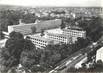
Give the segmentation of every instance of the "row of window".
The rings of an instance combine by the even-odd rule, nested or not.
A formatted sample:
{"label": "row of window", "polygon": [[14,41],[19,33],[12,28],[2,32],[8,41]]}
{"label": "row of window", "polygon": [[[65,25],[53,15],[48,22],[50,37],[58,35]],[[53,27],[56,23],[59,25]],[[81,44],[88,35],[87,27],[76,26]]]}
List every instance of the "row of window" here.
{"label": "row of window", "polygon": [[43,46],[46,46],[48,44],[43,42],[38,41],[34,41],[36,40],[32,41],[36,46],[41,46],[39,47]]}
{"label": "row of window", "polygon": [[37,47],[41,48],[41,47],[45,46],[44,47],[47,45],[47,41],[42,40],[35,38],[30,38],[32,41],[36,46]]}
{"label": "row of window", "polygon": [[56,36],[49,36],[49,38],[52,38],[60,40],[67,40],[65,38]]}
{"label": "row of window", "polygon": [[49,36],[57,38],[65,39],[67,38],[57,35],[48,34],[48,36]]}
{"label": "row of window", "polygon": [[76,32],[62,32],[64,33],[75,34],[84,34],[86,33]]}
{"label": "row of window", "polygon": [[65,32],[65,34],[68,34],[73,36],[84,37],[85,34],[83,33],[77,33]]}
{"label": "row of window", "polygon": [[46,43],[48,42],[46,41],[35,38],[29,38],[32,40],[36,40],[34,41]]}
{"label": "row of window", "polygon": [[68,40],[63,37],[53,36],[49,35],[49,38],[54,39],[61,42],[68,42],[66,41]]}
{"label": "row of window", "polygon": [[77,31],[72,30],[68,31],[64,30],[63,32],[67,32],[76,33],[86,33],[83,31],[79,31],[75,30]]}

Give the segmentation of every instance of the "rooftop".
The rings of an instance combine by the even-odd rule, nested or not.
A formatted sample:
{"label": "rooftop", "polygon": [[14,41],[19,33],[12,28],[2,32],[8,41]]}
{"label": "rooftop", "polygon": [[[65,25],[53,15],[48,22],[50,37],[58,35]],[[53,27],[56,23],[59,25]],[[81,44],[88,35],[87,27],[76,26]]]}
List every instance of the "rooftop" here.
{"label": "rooftop", "polygon": [[39,39],[45,41],[53,41],[45,36],[47,35],[41,36],[40,33],[36,33],[38,34],[30,35],[29,34],[30,37]]}
{"label": "rooftop", "polygon": [[30,37],[38,39],[44,41],[51,42],[52,40],[53,44],[58,44],[59,42],[55,40],[55,41],[49,38],[48,38],[46,34],[43,36],[39,35],[41,34],[40,33],[33,35],[29,35]]}
{"label": "rooftop", "polygon": [[64,32],[59,28],[55,28],[57,29],[51,29],[46,31],[46,32],[51,33],[58,34],[62,34]]}
{"label": "rooftop", "polygon": [[67,34],[60,34],[52,33],[48,33],[46,34],[57,36],[65,38],[69,38],[71,37]]}
{"label": "rooftop", "polygon": [[77,26],[70,26],[65,29],[62,30],[67,30],[70,31],[68,29],[80,31],[83,31],[83,29]]}
{"label": "rooftop", "polygon": [[80,30],[84,30],[83,29],[77,26],[69,26],[68,29],[78,30],[82,31]]}

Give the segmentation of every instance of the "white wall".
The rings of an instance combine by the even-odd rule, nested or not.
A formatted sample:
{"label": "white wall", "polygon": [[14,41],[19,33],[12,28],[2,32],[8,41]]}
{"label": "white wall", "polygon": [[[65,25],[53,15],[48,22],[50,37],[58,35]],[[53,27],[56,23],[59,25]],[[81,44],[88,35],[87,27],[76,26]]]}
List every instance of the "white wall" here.
{"label": "white wall", "polygon": [[96,57],[96,61],[101,60],[102,60],[103,63],[103,47],[98,50],[97,51]]}
{"label": "white wall", "polygon": [[10,33],[14,30],[12,26],[8,26],[8,33]]}

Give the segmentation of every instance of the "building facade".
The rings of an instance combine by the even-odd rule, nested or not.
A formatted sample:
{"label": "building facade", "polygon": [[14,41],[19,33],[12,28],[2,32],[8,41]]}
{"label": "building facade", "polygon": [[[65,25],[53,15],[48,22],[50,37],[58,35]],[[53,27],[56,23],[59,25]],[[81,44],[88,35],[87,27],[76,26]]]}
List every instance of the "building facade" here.
{"label": "building facade", "polygon": [[57,42],[63,43],[61,42],[68,44],[66,43],[71,43],[72,42],[72,38],[71,38],[67,35],[62,34],[58,34],[48,33],[47,31],[47,37],[55,41],[59,41]]}
{"label": "building facade", "polygon": [[68,29],[63,29],[63,34],[69,35],[69,36],[73,38],[73,42],[77,41],[78,36],[79,37],[84,38],[86,38],[86,31],[82,30],[83,29],[71,28],[66,28]]}
{"label": "building facade", "polygon": [[23,24],[25,23],[17,25],[8,26],[8,31],[9,33],[13,31],[22,33],[22,34],[26,35],[33,34],[33,32],[31,28],[34,27],[35,27],[36,30],[34,31],[37,33],[39,33],[43,30],[41,29],[45,30],[57,28],[59,28],[62,22],[61,19],[57,19],[53,20],[41,21],[37,23],[35,23]]}
{"label": "building facade", "polygon": [[[37,35],[29,35],[30,39],[31,40],[33,44],[35,44],[36,47],[42,49],[46,47],[46,45],[52,44],[56,44],[54,43],[56,42],[50,39],[45,36],[40,36],[40,34],[35,34]],[[57,43],[58,43],[58,42],[57,41]]]}
{"label": "building facade", "polygon": [[96,58],[96,63],[99,59],[100,60],[103,62],[103,47],[101,47],[98,51],[97,49]]}

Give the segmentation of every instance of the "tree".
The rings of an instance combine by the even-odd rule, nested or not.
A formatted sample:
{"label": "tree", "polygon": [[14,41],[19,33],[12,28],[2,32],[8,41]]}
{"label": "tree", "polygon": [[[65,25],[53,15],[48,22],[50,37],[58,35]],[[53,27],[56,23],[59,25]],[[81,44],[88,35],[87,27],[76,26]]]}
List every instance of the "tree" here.
{"label": "tree", "polygon": [[46,35],[44,33],[44,29],[41,29],[41,36]]}
{"label": "tree", "polygon": [[59,47],[59,52],[61,55],[62,59],[66,58],[69,54],[69,49],[67,44],[61,44]]}
{"label": "tree", "polygon": [[90,44],[90,42],[86,37],[85,39],[80,37],[78,37],[77,40],[76,44],[77,42],[79,47],[77,48],[81,48],[79,49],[84,48]]}
{"label": "tree", "polygon": [[94,17],[96,18],[92,17],[89,21],[87,20],[82,20],[78,23],[81,24],[79,26],[83,28],[85,31],[86,29],[87,37],[90,37],[91,40],[95,42],[102,36],[103,28],[102,24],[103,25],[102,21],[103,19],[99,17]]}
{"label": "tree", "polygon": [[41,53],[40,65],[44,66],[45,68],[49,69],[53,68],[58,61],[60,61],[61,57],[61,55],[57,50],[57,46],[53,45],[47,45],[45,49],[45,51],[44,49],[42,55]]}
{"label": "tree", "polygon": [[24,50],[21,54],[20,62],[25,69],[30,69],[32,66],[36,64],[36,58],[35,60],[36,56],[33,50]]}
{"label": "tree", "polygon": [[7,10],[2,10],[4,11],[0,11],[0,21],[1,25],[0,26],[3,32],[4,31],[8,31],[8,26],[11,25],[15,25],[19,24],[19,19],[21,19],[23,13],[21,11]]}
{"label": "tree", "polygon": [[20,32],[18,32],[12,31],[9,35],[10,39],[18,39],[16,40],[20,39],[24,39],[23,33],[22,35]]}
{"label": "tree", "polygon": [[25,38],[24,49],[21,54],[20,61],[20,62],[25,69],[29,69],[34,65],[39,63],[38,58],[38,53],[37,53],[35,45],[30,41],[31,40],[26,39]]}
{"label": "tree", "polygon": [[23,14],[23,18],[22,18],[24,23],[34,23],[36,19],[35,18],[35,14],[29,13],[25,14]]}
{"label": "tree", "polygon": [[66,26],[64,22],[64,20],[62,20],[62,22],[60,26],[61,29],[65,28]]}
{"label": "tree", "polygon": [[37,72],[35,73],[39,72],[43,72],[47,70],[46,69],[44,66],[38,65],[33,65],[31,68],[31,72],[33,73]]}
{"label": "tree", "polygon": [[36,27],[34,25],[32,28],[31,26],[32,33],[36,33]]}
{"label": "tree", "polygon": [[0,29],[0,39],[4,39],[4,35],[2,31]]}
{"label": "tree", "polygon": [[13,32],[15,31],[11,32],[9,36],[10,38],[6,41],[5,48],[1,50],[2,61],[1,65],[2,63],[5,67],[6,66],[7,69],[11,69],[10,68],[18,66],[18,64],[20,64],[21,63],[25,69],[30,69],[32,65],[38,64],[39,63],[38,56],[39,58],[38,54],[39,55],[37,50],[36,49],[35,45],[28,39],[24,39],[23,35],[21,33],[17,32]]}
{"label": "tree", "polygon": [[6,41],[5,48],[1,50],[2,63],[1,64],[5,66],[6,66],[7,69],[9,69],[16,66],[20,63],[20,57],[22,50],[23,52],[24,46],[24,42],[25,42],[22,34],[18,32],[11,32],[9,37],[11,37]]}

